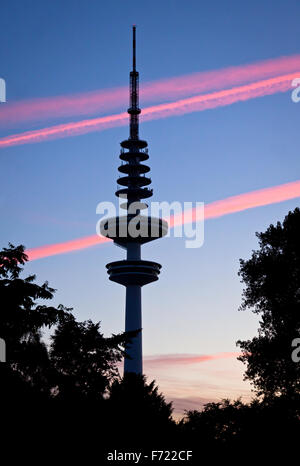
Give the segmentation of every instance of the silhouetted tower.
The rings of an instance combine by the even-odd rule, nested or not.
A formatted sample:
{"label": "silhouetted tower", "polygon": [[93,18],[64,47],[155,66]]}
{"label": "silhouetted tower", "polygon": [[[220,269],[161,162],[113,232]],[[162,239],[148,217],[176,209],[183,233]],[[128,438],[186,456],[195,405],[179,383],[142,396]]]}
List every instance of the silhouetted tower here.
{"label": "silhouetted tower", "polygon": [[[133,67],[130,73],[130,106],[128,110],[130,118],[130,134],[128,139],[121,142],[121,150],[120,157],[122,164],[118,169],[123,175],[116,181],[121,187],[115,192],[116,196],[125,200],[121,204],[121,208],[127,210],[127,215],[104,220],[101,224],[101,233],[110,238],[119,246],[127,250],[127,259],[106,264],[110,280],[126,286],[125,332],[142,329],[141,287],[157,280],[161,267],[157,262],[141,260],[141,245],[145,243],[161,237],[167,234],[168,228],[167,222],[161,219],[142,215],[141,211],[148,208],[147,204],[141,200],[152,196],[152,189],[146,187],[151,183],[151,179],[144,175],[149,172],[150,168],[142,163],[149,158],[146,141],[139,139],[139,115],[141,111],[139,107],[139,74],[136,70],[136,27],[133,25]],[[143,372],[142,361],[142,330],[132,339],[132,344],[127,346],[126,352],[130,358],[125,358],[124,365],[124,372],[132,372],[140,374]]]}

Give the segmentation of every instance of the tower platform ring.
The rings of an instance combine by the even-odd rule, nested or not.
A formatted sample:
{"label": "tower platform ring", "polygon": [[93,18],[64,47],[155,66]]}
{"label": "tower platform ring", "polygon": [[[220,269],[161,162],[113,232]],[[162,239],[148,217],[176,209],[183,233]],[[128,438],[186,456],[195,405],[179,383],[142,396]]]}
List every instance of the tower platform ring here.
{"label": "tower platform ring", "polygon": [[[100,229],[101,235],[111,239],[118,244],[123,246],[127,243],[138,242],[139,244],[143,244],[149,242],[167,235],[168,231],[168,222],[162,219],[155,217],[149,217],[142,215],[128,215],[106,219],[100,222]],[[133,228],[130,227],[132,220],[133,222]]]}
{"label": "tower platform ring", "polygon": [[140,174],[144,174],[150,171],[150,167],[146,165],[141,164],[135,165],[127,163],[127,164],[120,165],[118,168],[119,172],[127,174],[135,173]]}
{"label": "tower platform ring", "polygon": [[145,148],[149,145],[148,144],[146,141],[139,139],[128,139],[121,142],[121,146],[124,148],[130,149],[133,148],[141,148],[139,149]]}
{"label": "tower platform ring", "polygon": [[106,265],[108,275],[110,280],[125,286],[135,285],[142,286],[158,280],[158,276],[160,273],[161,265],[157,263],[152,261],[138,260],[120,260],[122,261],[111,262]]}
{"label": "tower platform ring", "polygon": [[129,176],[119,177],[117,180],[117,184],[121,186],[124,186],[129,187],[134,184],[136,187],[140,187],[147,186],[152,182],[151,178],[145,177],[146,176],[131,175],[127,175]]}
{"label": "tower platform ring", "polygon": [[120,159],[128,162],[134,159],[139,159],[140,163],[141,161],[145,161],[149,159],[149,156],[147,152],[137,152],[130,151],[126,152],[121,152],[119,156]]}
{"label": "tower platform ring", "polygon": [[143,199],[147,198],[152,197],[153,193],[153,190],[148,188],[136,187],[130,187],[126,188],[118,189],[114,194],[118,197],[125,197],[125,196],[129,198],[135,197],[136,198]]}

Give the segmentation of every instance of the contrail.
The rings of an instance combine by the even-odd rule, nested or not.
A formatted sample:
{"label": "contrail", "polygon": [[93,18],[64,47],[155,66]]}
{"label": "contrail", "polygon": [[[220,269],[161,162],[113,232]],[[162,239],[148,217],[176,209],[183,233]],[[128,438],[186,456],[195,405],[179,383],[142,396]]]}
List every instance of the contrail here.
{"label": "contrail", "polygon": [[[228,67],[223,69],[194,73],[177,77],[163,79],[147,83],[141,86],[141,98],[143,103],[182,98],[209,91],[225,89],[230,87],[300,71],[300,55],[294,55],[261,61],[252,64]],[[0,108],[0,127],[9,128],[25,122],[36,121],[40,122],[48,119],[98,114],[124,107],[128,102],[128,90],[126,86],[116,88],[106,89],[66,96],[47,97],[8,103]]]}
{"label": "contrail", "polygon": [[[234,88],[218,91],[208,94],[202,94],[173,102],[165,103],[145,108],[142,113],[141,120],[146,121],[191,113],[228,105],[238,102],[286,91],[290,89],[292,80],[299,75],[300,72],[276,77]],[[64,124],[50,127],[39,130],[35,130],[0,138],[0,148],[29,143],[34,143],[56,138],[60,138],[79,135],[94,131],[100,131],[108,128],[125,125],[128,121],[128,114],[124,112],[119,114],[102,117]]]}
{"label": "contrail", "polygon": [[[215,201],[205,205],[204,210],[204,216],[205,220],[211,219],[257,207],[273,204],[300,197],[300,180],[297,181],[258,190],[226,198],[226,199]],[[200,216],[197,216],[197,209],[193,208],[190,216],[181,214],[174,216],[169,220],[169,227],[172,228],[181,224],[195,221]]]}
{"label": "contrail", "polygon": [[[297,181],[258,190],[234,196],[205,205],[205,219],[211,219],[238,212],[253,208],[272,204],[300,197],[300,180]],[[55,255],[83,249],[110,241],[109,239],[95,235],[90,236],[56,244],[44,246],[29,249],[25,252],[28,256],[29,260],[33,260]],[[171,228],[184,222],[184,218],[176,216],[171,218],[169,223]],[[195,208],[192,212],[195,213]]]}
{"label": "contrail", "polygon": [[92,235],[87,237],[86,237],[55,244],[29,249],[26,252],[29,260],[33,260],[51,256],[70,252],[83,249],[100,244],[112,241],[104,237],[101,237],[97,235]]}

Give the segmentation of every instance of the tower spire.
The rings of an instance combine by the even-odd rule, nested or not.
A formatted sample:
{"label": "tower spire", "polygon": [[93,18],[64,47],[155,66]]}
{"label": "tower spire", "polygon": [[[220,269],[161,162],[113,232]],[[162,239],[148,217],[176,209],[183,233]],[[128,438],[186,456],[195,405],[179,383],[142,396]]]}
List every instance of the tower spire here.
{"label": "tower spire", "polygon": [[136,71],[136,25],[133,25],[133,71]]}
{"label": "tower spire", "polygon": [[139,140],[139,114],[142,112],[139,108],[139,74],[136,70],[136,27],[137,26],[133,25],[133,62],[132,64],[133,68],[130,74],[130,107],[128,108],[128,112],[130,116],[130,140]]}

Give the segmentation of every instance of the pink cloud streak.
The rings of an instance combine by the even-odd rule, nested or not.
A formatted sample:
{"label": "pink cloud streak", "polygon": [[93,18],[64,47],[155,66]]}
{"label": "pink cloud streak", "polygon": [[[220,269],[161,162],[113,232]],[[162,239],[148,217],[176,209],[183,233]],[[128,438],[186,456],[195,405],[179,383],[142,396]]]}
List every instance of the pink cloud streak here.
{"label": "pink cloud streak", "polygon": [[[148,107],[143,110],[141,117],[142,121],[146,121],[187,114],[228,105],[238,102],[286,91],[290,89],[292,80],[299,75],[300,71],[297,73],[289,74],[229,89],[213,92],[209,94],[203,94],[171,102]],[[123,113],[80,121],[62,124],[37,130],[29,131],[0,138],[0,148],[23,144],[40,142],[53,139],[75,136],[95,131],[101,131],[110,128],[124,125],[128,123],[128,115],[124,111]]]}
{"label": "pink cloud streak", "polygon": [[148,356],[144,357],[144,363],[146,368],[153,365],[158,366],[172,366],[192,364],[197,364],[209,361],[223,359],[238,357],[242,353],[238,352],[220,352],[222,353],[200,355],[188,354],[171,354],[152,356]]}
{"label": "pink cloud streak", "polygon": [[[300,180],[288,183],[245,193],[210,203],[205,206],[205,220],[214,218],[246,210],[252,208],[268,205],[300,197]],[[33,248],[26,250],[29,260],[34,260],[46,257],[70,252],[83,249],[97,245],[110,242],[112,240],[96,235],[89,236],[65,242]],[[177,225],[182,223],[186,220],[181,216],[175,216],[170,219],[169,223],[170,229]],[[195,217],[196,210],[194,208],[192,214],[188,219]]]}
{"label": "pink cloud streak", "polygon": [[[300,71],[300,55],[295,55],[266,60],[250,64],[228,67],[223,69],[192,73],[192,74],[149,82],[141,86],[141,98],[145,103],[150,101],[175,99],[213,90],[223,89],[238,85]],[[0,127],[11,127],[23,122],[36,121],[41,121],[53,118],[88,115],[120,108],[128,104],[128,90],[127,86],[105,89],[72,95],[30,99],[17,102],[8,103],[0,108]]]}

